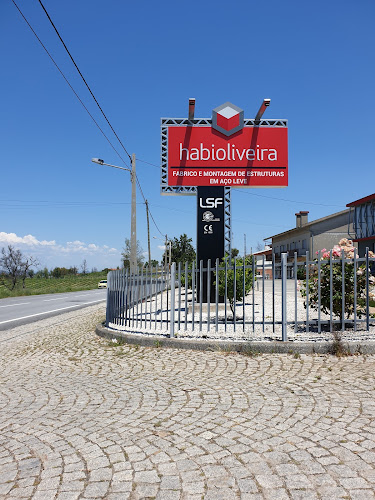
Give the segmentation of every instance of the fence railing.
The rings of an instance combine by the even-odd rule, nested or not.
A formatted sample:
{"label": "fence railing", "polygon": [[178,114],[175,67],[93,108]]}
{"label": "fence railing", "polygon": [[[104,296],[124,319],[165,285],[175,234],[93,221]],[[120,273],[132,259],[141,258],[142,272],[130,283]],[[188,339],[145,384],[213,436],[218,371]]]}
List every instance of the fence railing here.
{"label": "fence railing", "polygon": [[260,264],[253,259],[238,259],[224,262],[190,263],[175,263],[167,270],[157,267],[139,269],[135,274],[125,270],[111,271],[108,277],[106,326],[110,328],[175,336],[210,338],[249,338],[256,334],[264,335],[269,331],[285,342],[292,333],[301,335],[312,332],[332,331],[336,329],[368,330],[375,322],[374,282],[375,260],[368,252],[365,257],[359,258],[355,252],[353,258],[335,257],[332,253],[323,260],[320,254],[312,261],[307,251],[303,260],[295,253],[291,255],[283,252],[280,263],[272,259],[272,278],[265,274],[266,262],[264,257]]}

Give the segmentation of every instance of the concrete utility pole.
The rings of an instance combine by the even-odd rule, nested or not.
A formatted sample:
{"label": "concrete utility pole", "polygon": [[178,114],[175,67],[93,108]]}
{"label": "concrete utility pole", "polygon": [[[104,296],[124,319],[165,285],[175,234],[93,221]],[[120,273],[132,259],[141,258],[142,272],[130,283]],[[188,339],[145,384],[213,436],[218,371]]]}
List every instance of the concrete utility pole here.
{"label": "concrete utility pole", "polygon": [[168,238],[166,233],[165,238],[165,268],[167,271],[167,248]]}
{"label": "concrete utility pole", "polygon": [[148,257],[149,267],[151,267],[151,257],[150,242],[150,238],[149,219],[149,215],[148,202],[149,201],[145,200],[146,209],[147,223],[148,242]]}
{"label": "concrete utility pole", "polygon": [[132,185],[131,206],[131,245],[130,266],[131,272],[135,273],[137,270],[137,249],[136,226],[136,159],[135,154],[132,154],[132,158],[131,165],[132,163],[131,178]]}
{"label": "concrete utility pole", "polygon": [[132,167],[131,169],[118,166],[106,163],[102,159],[98,158],[92,158],[92,162],[100,165],[104,165],[115,168],[123,170],[130,172],[131,176],[132,189],[131,202],[131,228],[130,251],[130,271],[134,274],[137,270],[137,249],[136,226],[136,162],[136,158],[134,153],[131,159],[131,163]]}

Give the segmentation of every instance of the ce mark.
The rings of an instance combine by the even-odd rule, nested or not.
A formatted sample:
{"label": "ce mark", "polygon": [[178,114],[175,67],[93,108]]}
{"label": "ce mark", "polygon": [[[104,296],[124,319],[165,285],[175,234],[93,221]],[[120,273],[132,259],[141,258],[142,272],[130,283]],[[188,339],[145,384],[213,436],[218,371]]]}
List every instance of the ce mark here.
{"label": "ce mark", "polygon": [[204,234],[213,234],[213,225],[211,224],[205,224],[204,227]]}

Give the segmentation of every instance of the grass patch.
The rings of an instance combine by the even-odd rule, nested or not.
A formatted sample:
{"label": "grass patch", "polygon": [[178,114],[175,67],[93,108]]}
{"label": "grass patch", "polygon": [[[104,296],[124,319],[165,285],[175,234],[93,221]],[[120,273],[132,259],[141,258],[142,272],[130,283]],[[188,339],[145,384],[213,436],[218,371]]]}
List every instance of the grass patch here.
{"label": "grass patch", "polygon": [[333,341],[330,348],[330,354],[334,355],[338,357],[341,357],[350,355],[350,353],[348,349],[344,344],[342,341],[341,333],[337,332],[333,332]]}
{"label": "grass patch", "polygon": [[50,277],[46,278],[39,277],[27,278],[25,282],[25,288],[22,288],[21,284],[13,290],[9,290],[5,286],[0,284],[0,298],[34,295],[44,294],[63,293],[75,291],[80,291],[96,289],[100,280],[108,278],[105,273],[97,272],[99,273],[91,273],[84,275],[69,275],[59,278]]}
{"label": "grass patch", "polygon": [[257,349],[252,346],[248,345],[246,346],[245,346],[241,349],[240,354],[245,355],[243,356],[254,357],[258,356],[262,353]]}

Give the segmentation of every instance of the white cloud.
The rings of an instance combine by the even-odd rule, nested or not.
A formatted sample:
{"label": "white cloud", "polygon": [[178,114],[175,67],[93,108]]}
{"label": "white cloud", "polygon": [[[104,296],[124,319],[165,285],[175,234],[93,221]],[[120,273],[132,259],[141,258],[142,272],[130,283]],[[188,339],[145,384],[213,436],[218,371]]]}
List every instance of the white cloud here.
{"label": "white cloud", "polygon": [[80,247],[85,245],[84,242],[78,241],[80,240],[76,240],[72,242],[67,242],[68,247],[69,246]]}
{"label": "white cloud", "polygon": [[161,250],[163,250],[164,252],[165,248],[165,245],[158,245],[157,247]]}
{"label": "white cloud", "polygon": [[43,240],[39,240],[32,235],[19,236],[14,233],[10,233],[0,232],[0,247],[10,245],[14,246],[37,257],[42,262],[47,262],[55,266],[65,266],[74,265],[79,261],[86,259],[90,261],[90,265],[98,267],[112,267],[120,262],[120,251],[116,248],[105,245],[101,246],[94,243],[86,243],[80,240],[70,241],[63,244],[59,244],[54,240],[49,241]]}
{"label": "white cloud", "polygon": [[55,240],[49,241],[44,240],[40,241],[35,238],[34,236],[30,235],[26,235],[23,237],[18,236],[14,233],[10,233],[0,232],[0,243],[7,245],[14,245],[19,244],[29,246],[52,246],[56,245]]}

